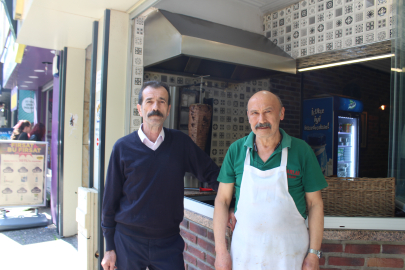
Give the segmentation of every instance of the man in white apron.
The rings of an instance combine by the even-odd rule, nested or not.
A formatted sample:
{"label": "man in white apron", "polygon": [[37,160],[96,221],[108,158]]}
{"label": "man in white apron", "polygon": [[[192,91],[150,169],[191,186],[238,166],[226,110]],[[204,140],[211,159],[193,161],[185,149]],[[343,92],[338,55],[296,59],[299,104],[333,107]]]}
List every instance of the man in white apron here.
{"label": "man in white apron", "polygon": [[[280,121],[284,119],[285,110],[279,97],[267,91],[259,91],[249,100],[247,114],[252,130],[250,135],[237,141],[231,145],[227,153],[218,178],[220,185],[215,202],[214,225],[216,256],[215,266],[217,270],[254,270],[271,269],[300,270],[319,269],[320,251],[323,233],[323,205],[320,189],[328,187],[314,153],[310,146],[303,141],[290,136],[283,130],[279,126]],[[228,210],[236,188],[235,216],[237,221],[232,238],[231,253],[228,252],[225,239],[225,233],[228,222]],[[308,209],[308,230],[305,224],[306,208]]]}

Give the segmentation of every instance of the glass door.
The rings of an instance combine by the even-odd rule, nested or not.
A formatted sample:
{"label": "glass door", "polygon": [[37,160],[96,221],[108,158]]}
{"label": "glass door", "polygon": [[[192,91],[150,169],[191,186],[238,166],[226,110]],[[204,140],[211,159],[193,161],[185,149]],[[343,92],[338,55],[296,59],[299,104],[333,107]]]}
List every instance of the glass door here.
{"label": "glass door", "polygon": [[358,155],[358,119],[350,117],[338,116],[338,125],[339,129],[338,132],[337,171],[337,177],[357,177]]}
{"label": "glass door", "polygon": [[390,112],[390,133],[389,150],[388,173],[388,177],[395,177],[396,181],[396,207],[405,212],[405,37],[403,33],[405,22],[405,1],[395,1],[394,5],[396,5],[395,12],[393,18],[393,37],[391,41],[392,51],[393,56],[391,62],[391,90],[390,97],[391,101],[389,106]]}

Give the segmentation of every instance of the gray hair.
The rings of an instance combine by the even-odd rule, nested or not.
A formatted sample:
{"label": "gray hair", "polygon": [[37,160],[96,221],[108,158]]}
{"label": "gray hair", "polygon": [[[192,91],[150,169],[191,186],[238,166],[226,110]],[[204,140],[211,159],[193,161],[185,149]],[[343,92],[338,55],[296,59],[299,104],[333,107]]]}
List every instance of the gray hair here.
{"label": "gray hair", "polygon": [[[261,90],[259,91],[264,91],[269,92],[276,96],[279,102],[280,106],[280,111],[281,113],[281,109],[284,107],[282,102],[279,96],[276,94],[270,91],[266,90]],[[247,106],[246,108],[248,112],[248,104],[251,98],[250,96],[248,103],[247,102]]]}

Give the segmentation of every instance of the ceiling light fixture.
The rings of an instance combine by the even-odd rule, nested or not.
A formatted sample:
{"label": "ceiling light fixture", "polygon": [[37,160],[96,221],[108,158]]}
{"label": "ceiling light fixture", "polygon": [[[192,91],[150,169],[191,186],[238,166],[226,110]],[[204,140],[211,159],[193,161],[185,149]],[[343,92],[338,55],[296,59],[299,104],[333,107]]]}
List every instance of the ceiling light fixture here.
{"label": "ceiling light fixture", "polygon": [[37,79],[39,77],[37,76],[29,76],[29,78]]}
{"label": "ceiling light fixture", "polygon": [[391,68],[391,71],[402,72],[403,72],[403,70],[399,68]]}
{"label": "ceiling light fixture", "polygon": [[45,75],[47,75],[48,69],[48,64],[52,64],[52,62],[43,62],[41,63],[45,64]]}
{"label": "ceiling light fixture", "polygon": [[20,87],[29,87],[26,85],[20,85]]}
{"label": "ceiling light fixture", "polygon": [[24,83],[34,83],[31,81],[24,81]]}
{"label": "ceiling light fixture", "polygon": [[311,67],[306,68],[298,69],[298,72],[320,69],[338,66],[356,63],[368,61],[373,60],[381,59],[385,58],[392,57],[395,55],[393,54],[384,54],[386,55],[382,55],[364,58],[351,60],[347,61],[340,62],[323,65],[322,65]]}
{"label": "ceiling light fixture", "polygon": [[55,54],[55,50],[51,50],[50,53]]}
{"label": "ceiling light fixture", "polygon": [[44,70],[40,70],[36,69],[38,70],[34,70],[34,72],[46,72]]}

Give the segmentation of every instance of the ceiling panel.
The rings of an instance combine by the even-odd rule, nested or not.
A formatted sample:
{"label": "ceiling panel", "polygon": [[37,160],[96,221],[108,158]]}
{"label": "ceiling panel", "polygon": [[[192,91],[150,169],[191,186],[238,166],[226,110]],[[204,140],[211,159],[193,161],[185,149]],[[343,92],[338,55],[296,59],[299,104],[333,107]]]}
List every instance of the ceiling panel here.
{"label": "ceiling panel", "polygon": [[17,37],[16,43],[37,47],[60,50],[64,47],[71,47],[84,49],[91,43],[92,33],[92,25],[94,18],[77,15],[46,8],[39,7],[33,5],[30,9]]}
{"label": "ceiling panel", "polygon": [[90,17],[94,19],[98,19],[102,17],[105,9],[110,9],[119,11],[126,12],[139,2],[141,0],[68,0],[70,1],[62,0],[36,0],[33,2],[33,6],[40,7],[62,12],[69,13],[81,16]]}
{"label": "ceiling panel", "polygon": [[85,49],[91,42],[93,21],[98,20],[103,17],[105,9],[109,9],[123,12],[127,12],[133,8],[137,3],[144,0],[43,0],[33,0],[31,6],[29,0],[23,14],[24,18],[22,26],[18,34],[17,43],[43,48],[60,50],[64,47],[71,47]]}
{"label": "ceiling panel", "polygon": [[259,8],[262,12],[264,14],[280,10],[289,6],[295,3],[296,3],[300,2],[296,0],[235,0],[237,1],[252,5]]}

